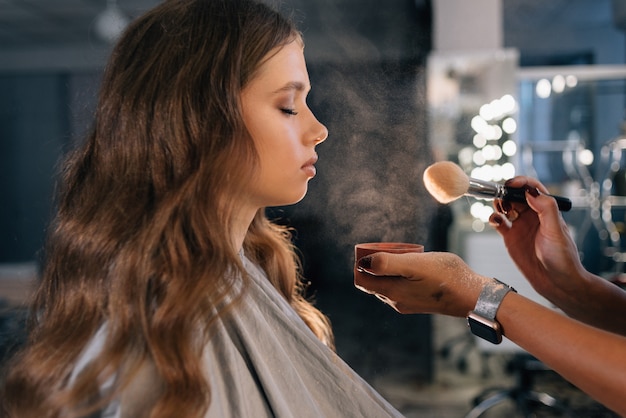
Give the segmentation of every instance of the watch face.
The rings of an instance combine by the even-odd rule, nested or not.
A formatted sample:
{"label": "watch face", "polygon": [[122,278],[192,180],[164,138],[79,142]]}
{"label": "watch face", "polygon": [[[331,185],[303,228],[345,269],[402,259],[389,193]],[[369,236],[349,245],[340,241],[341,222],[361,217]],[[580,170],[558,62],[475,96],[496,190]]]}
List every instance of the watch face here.
{"label": "watch face", "polygon": [[469,328],[473,334],[486,340],[494,344],[499,344],[502,340],[502,335],[499,323],[495,321],[490,321],[472,312],[471,311],[467,319]]}

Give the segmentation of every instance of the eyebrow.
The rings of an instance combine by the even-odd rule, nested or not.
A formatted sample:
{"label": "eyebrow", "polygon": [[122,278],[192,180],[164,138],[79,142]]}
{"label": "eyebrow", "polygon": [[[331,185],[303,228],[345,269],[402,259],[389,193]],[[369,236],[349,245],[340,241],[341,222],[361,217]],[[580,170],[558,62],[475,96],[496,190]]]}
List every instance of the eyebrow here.
{"label": "eyebrow", "polygon": [[305,91],[306,87],[304,83],[297,81],[293,81],[286,84],[282,87],[276,90],[274,93],[279,93],[287,91],[295,90],[301,92],[301,91]]}

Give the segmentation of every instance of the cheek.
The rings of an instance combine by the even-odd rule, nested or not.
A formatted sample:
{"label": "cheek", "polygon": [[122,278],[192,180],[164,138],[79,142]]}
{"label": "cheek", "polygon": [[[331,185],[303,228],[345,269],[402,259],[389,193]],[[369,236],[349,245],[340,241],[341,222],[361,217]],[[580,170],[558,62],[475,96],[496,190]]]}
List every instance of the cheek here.
{"label": "cheek", "polygon": [[261,135],[256,135],[253,140],[258,156],[262,168],[266,165],[268,160],[272,160],[274,156],[278,151],[274,146]]}
{"label": "cheek", "polygon": [[277,160],[283,159],[287,156],[293,156],[297,150],[298,138],[296,134],[296,129],[292,128],[273,125],[275,126],[268,126],[261,132],[254,136],[254,142],[260,155],[265,155],[268,159]]}
{"label": "cheek", "polygon": [[264,132],[266,132],[271,123],[272,118],[268,111],[260,104],[250,99],[246,100],[245,95],[242,105],[242,118],[246,128],[256,144],[258,139],[262,139]]}

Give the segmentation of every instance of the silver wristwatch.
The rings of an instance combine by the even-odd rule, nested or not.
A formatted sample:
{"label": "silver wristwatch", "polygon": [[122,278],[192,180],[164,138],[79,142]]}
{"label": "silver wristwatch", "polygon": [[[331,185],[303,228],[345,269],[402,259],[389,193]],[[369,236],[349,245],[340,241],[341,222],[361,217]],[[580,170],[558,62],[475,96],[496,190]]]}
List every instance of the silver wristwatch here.
{"label": "silver wristwatch", "polygon": [[483,287],[473,311],[470,311],[467,318],[468,326],[473,334],[486,340],[494,344],[499,344],[502,340],[502,329],[499,323],[495,319],[497,311],[503,299],[509,291],[516,292],[514,288],[496,279],[494,279]]}

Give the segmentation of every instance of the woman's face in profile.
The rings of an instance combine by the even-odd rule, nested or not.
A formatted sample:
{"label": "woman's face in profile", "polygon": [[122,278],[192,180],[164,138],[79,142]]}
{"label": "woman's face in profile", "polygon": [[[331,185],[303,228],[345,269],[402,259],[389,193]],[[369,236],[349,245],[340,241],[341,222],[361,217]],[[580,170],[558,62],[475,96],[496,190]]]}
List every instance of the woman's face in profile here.
{"label": "woman's face in profile", "polygon": [[327,138],[327,128],[317,120],[305,102],[311,87],[304,57],[302,44],[299,39],[269,53],[267,58],[259,69],[256,76],[244,89],[242,95],[243,118],[246,126],[254,141],[259,157],[259,170],[248,186],[249,204],[255,208],[293,204],[302,199],[306,194],[308,182],[316,173],[314,164],[317,160],[315,146]]}

